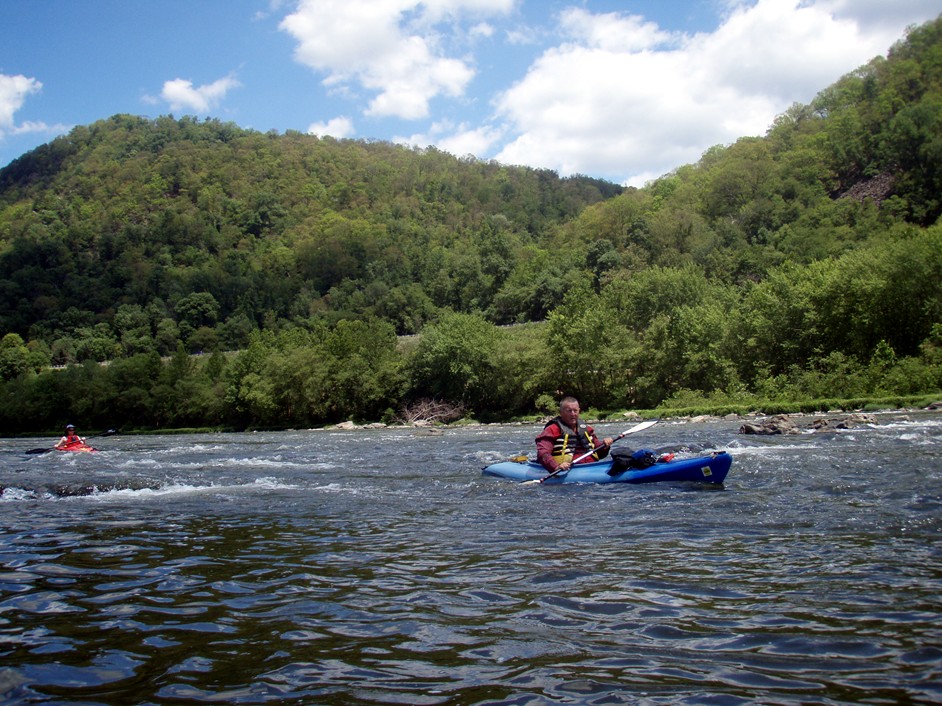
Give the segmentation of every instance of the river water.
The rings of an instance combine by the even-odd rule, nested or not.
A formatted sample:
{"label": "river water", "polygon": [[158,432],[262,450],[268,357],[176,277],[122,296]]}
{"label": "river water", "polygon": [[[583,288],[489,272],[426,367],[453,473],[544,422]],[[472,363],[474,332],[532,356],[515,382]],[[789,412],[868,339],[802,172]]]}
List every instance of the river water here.
{"label": "river water", "polygon": [[[942,415],[889,413],[853,430],[770,437],[740,435],[737,421],[663,422],[619,443],[657,449],[730,450],[734,464],[723,487],[676,484],[533,487],[480,475],[483,465],[531,450],[537,426],[489,426],[432,433],[406,429],[98,438],[100,453],[24,455],[24,449],[49,444],[49,439],[0,439],[0,703],[163,704],[221,703],[396,704],[741,704],[929,703],[942,701]],[[602,423],[598,431],[613,436],[631,425]]]}

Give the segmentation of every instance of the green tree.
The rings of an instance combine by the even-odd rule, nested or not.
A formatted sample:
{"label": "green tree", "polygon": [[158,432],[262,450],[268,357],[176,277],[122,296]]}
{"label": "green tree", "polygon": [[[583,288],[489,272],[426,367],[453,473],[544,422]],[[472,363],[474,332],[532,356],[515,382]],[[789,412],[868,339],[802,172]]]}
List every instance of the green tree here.
{"label": "green tree", "polygon": [[573,263],[570,257],[556,257],[548,251],[534,246],[527,246],[520,252],[514,269],[494,298],[489,317],[499,323],[507,323],[542,320],[561,303],[571,281],[579,278],[581,271],[574,271],[572,266],[581,266],[582,262]]}
{"label": "green tree", "polygon": [[31,370],[32,358],[29,348],[18,334],[8,332],[0,341],[0,380],[11,380]]}
{"label": "green tree", "polygon": [[329,403],[334,416],[341,418],[379,419],[387,408],[397,406],[405,385],[405,377],[402,368],[402,360],[397,350],[397,341],[393,327],[387,323],[373,319],[369,321],[340,321],[328,335],[324,346],[328,356]]}
{"label": "green tree", "polygon": [[123,304],[118,307],[113,320],[115,330],[126,355],[147,352],[154,349],[155,345],[151,328],[150,316],[141,305]]}
{"label": "green tree", "polygon": [[495,366],[494,351],[500,337],[499,330],[478,314],[445,314],[440,320],[425,329],[411,361],[412,393],[417,397],[431,397],[465,405],[473,410],[488,410],[499,371]]}
{"label": "green tree", "polygon": [[152,391],[163,371],[160,356],[154,351],[116,360],[103,370],[109,381],[108,388],[109,394],[104,402],[114,420],[121,420],[122,427],[151,427],[156,425],[163,419],[155,408],[155,402]]}
{"label": "green tree", "polygon": [[620,344],[624,333],[613,310],[608,307],[586,280],[571,288],[560,305],[549,315],[546,339],[552,368],[551,379],[558,396],[570,394],[579,398],[583,406],[607,406],[613,403],[611,394],[625,372]]}
{"label": "green tree", "polygon": [[174,308],[182,331],[186,337],[196,329],[202,326],[214,326],[219,318],[220,307],[214,296],[208,292],[193,292],[179,300]]}

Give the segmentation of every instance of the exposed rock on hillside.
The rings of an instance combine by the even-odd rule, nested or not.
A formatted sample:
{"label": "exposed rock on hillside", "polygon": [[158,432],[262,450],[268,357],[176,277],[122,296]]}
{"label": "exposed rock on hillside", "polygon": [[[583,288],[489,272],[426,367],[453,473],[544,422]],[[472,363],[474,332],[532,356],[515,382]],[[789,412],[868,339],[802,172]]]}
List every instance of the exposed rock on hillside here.
{"label": "exposed rock on hillside", "polygon": [[886,173],[882,173],[867,180],[856,183],[843,193],[840,198],[849,198],[858,202],[862,203],[868,200],[873,201],[876,205],[880,205],[892,192],[895,186],[896,179],[892,174]]}

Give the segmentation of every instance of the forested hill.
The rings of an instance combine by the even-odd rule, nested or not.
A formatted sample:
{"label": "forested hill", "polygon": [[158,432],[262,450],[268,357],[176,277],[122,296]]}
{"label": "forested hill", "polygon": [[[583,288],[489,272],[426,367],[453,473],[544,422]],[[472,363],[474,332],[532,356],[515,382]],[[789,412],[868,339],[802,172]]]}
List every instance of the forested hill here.
{"label": "forested hill", "polygon": [[[231,370],[225,400],[240,400],[239,418],[298,423],[396,406],[402,396],[451,398],[474,409],[531,410],[538,395],[569,389],[602,406],[652,405],[685,391],[754,391],[773,396],[854,379],[857,390],[930,392],[942,386],[942,25],[942,18],[913,29],[886,53],[779,116],[766,134],[719,146],[641,189],[624,189],[607,182],[379,143],[249,131],[214,120],[117,116],[86,126],[22,156],[0,172],[0,377],[8,380],[45,364],[257,347]],[[368,405],[351,393],[343,410],[312,412],[313,402],[285,402],[298,387],[288,373],[302,368],[289,352],[307,346],[306,366],[351,359],[350,323],[371,332],[424,333],[417,356],[385,382],[371,381]],[[487,329],[496,324],[546,320],[545,333],[525,355]],[[320,386],[316,394],[335,400],[351,369],[339,364]],[[327,336],[339,336],[334,353],[307,354]],[[475,351],[449,349],[457,338]]]}
{"label": "forested hill", "polygon": [[610,248],[613,255],[604,257],[605,265],[620,269],[693,262],[730,281],[764,278],[769,269],[786,261],[804,264],[836,255],[876,239],[885,239],[894,227],[905,223],[925,228],[936,223],[942,213],[942,18],[915,29],[889,51],[820,92],[809,105],[796,104],[779,116],[763,138],[743,138],[729,146],[717,146],[707,151],[698,163],[682,166],[641,190],[636,190],[591,209],[564,230],[570,242],[596,241],[596,249]]}
{"label": "forested hill", "polygon": [[653,265],[697,264],[726,281],[758,280],[783,261],[809,262],[884,235],[893,223],[933,224],[942,209],[942,107],[938,21],[920,28],[890,52],[826,89],[809,105],[795,105],[764,136],[709,150],[697,164],[684,166],[644,189],[627,191],[605,181],[454,157],[433,148],[420,151],[384,143],[253,132],[214,120],[117,116],[80,128],[19,158],[0,172],[0,330],[59,345],[55,359],[114,356],[105,340],[93,341],[95,325],[106,324],[126,352],[140,346],[121,340],[129,328],[147,328],[165,351],[180,337],[193,349],[243,346],[249,330],[317,315],[332,320],[373,315],[391,321],[399,334],[417,332],[441,310],[480,312],[495,323],[543,319],[559,302],[582,267],[594,274],[632,272]]}
{"label": "forested hill", "polygon": [[[185,340],[200,326],[212,327],[223,347],[241,347],[247,331],[276,321],[302,319],[321,313],[333,318],[371,314],[392,320],[401,333],[415,332],[442,307],[463,311],[492,310],[497,320],[517,317],[516,303],[496,304],[505,281],[527,249],[544,244],[553,228],[577,215],[585,206],[618,194],[620,186],[584,177],[562,179],[552,172],[459,158],[433,149],[419,151],[384,143],[250,132],[226,123],[166,117],[151,120],[121,114],[70,133],[19,158],[0,173],[0,329],[53,341],[100,323],[122,327],[114,318],[122,305],[143,308],[149,321],[173,335],[176,324]],[[539,303],[526,303],[533,315],[542,316],[563,286],[554,282],[555,290]]]}

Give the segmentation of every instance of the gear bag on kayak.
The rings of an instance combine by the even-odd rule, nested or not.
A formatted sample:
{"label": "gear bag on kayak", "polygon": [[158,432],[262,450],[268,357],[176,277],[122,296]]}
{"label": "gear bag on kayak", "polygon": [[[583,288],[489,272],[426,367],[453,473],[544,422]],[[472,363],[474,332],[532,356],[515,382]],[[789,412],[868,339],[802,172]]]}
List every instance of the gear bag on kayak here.
{"label": "gear bag on kayak", "polygon": [[657,463],[657,457],[654,452],[648,449],[641,449],[633,450],[629,448],[616,448],[611,451],[611,456],[614,464],[608,474],[613,475],[631,469],[645,469]]}

